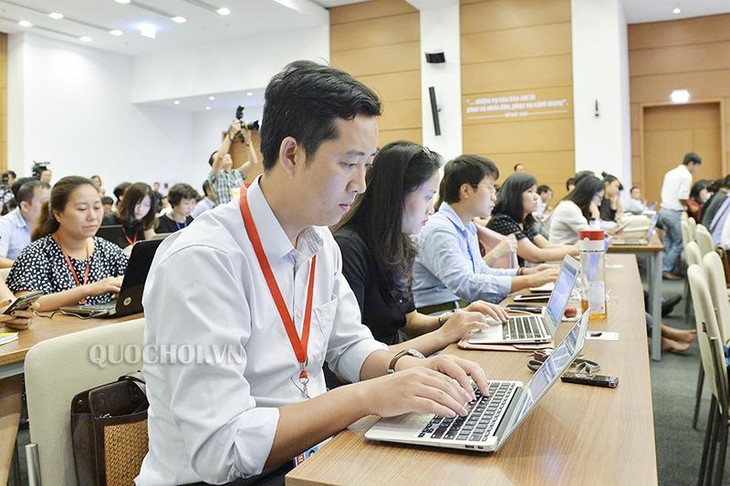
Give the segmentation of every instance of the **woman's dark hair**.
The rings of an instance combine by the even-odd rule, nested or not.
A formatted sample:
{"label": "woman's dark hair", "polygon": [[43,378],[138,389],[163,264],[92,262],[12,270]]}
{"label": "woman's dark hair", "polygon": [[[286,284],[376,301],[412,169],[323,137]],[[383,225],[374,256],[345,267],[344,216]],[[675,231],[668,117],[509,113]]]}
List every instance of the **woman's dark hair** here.
{"label": "woman's dark hair", "polygon": [[286,66],[283,71],[273,76],[266,89],[262,125],[260,132],[264,171],[268,171],[276,164],[281,143],[288,136],[295,138],[303,146],[308,160],[314,155],[323,141],[336,139],[339,135],[335,122],[337,118],[352,120],[358,115],[377,116],[381,115],[381,103],[375,92],[342,70],[308,61],[295,61]]}
{"label": "woman's dark hair", "polygon": [[564,197],[563,200],[568,200],[573,202],[580,208],[583,215],[587,220],[590,220],[590,204],[594,196],[603,190],[603,183],[600,179],[593,175],[585,175],[578,180],[573,190]]}
{"label": "woman's dark hair", "polygon": [[704,189],[709,189],[711,182],[707,180],[702,179],[697,181],[692,187],[690,191],[689,197],[694,200],[699,201],[699,196],[700,192]]}
{"label": "woman's dark hair", "polygon": [[[136,231],[140,229],[147,230],[153,227],[156,215],[155,210],[156,197],[151,187],[146,183],[138,182],[130,185],[124,193],[122,200],[117,209],[117,215],[123,226],[128,229],[132,229]],[[143,201],[147,195],[150,200],[150,209],[140,222],[135,219],[135,206]]]}
{"label": "woman's dark hair", "polygon": [[615,181],[619,181],[619,191],[623,191],[623,186],[616,176],[609,174],[605,172],[601,172],[602,180],[602,182],[604,186],[604,188],[608,185]]}
{"label": "woman's dark hair", "polygon": [[441,164],[440,156],[413,142],[397,141],[387,145],[378,152],[366,176],[368,190],[358,196],[351,209],[333,229],[333,232],[345,228],[353,229],[363,240],[377,264],[379,274],[389,285],[387,292],[395,299],[405,298],[409,291],[412,267],[416,254],[416,248],[410,236],[402,233],[402,224],[405,200],[408,195],[419,188],[437,172]]}
{"label": "woman's dark hair", "polygon": [[514,173],[503,182],[496,201],[492,214],[504,214],[508,216],[518,223],[524,223],[524,226],[534,226],[535,220],[531,212],[524,217],[524,208],[522,196],[524,192],[537,185],[537,181],[534,176],[524,173]]}
{"label": "woman's dark hair", "polygon": [[490,176],[496,181],[499,177],[499,171],[496,165],[490,159],[476,155],[462,155],[446,163],[444,170],[444,176],[440,184],[439,191],[439,200],[436,205],[437,210],[442,202],[453,203],[460,201],[460,189],[463,184],[468,184],[476,188],[486,176]]}
{"label": "woman's dark hair", "polygon": [[193,187],[188,184],[184,183],[179,183],[174,185],[169,189],[167,197],[170,204],[174,207],[180,204],[183,199],[198,199],[198,193]]}
{"label": "woman's dark hair", "polygon": [[56,212],[64,212],[71,194],[78,188],[85,185],[89,185],[96,190],[90,179],[78,176],[68,176],[62,178],[53,185],[49,200],[43,203],[38,217],[36,226],[32,234],[32,241],[51,234],[58,230],[59,224],[53,213]]}

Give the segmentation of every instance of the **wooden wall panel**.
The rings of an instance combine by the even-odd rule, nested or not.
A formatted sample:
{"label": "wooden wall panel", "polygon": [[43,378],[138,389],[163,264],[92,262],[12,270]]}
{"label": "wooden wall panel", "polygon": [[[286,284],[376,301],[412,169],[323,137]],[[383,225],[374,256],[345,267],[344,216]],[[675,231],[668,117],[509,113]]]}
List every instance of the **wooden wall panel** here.
{"label": "wooden wall panel", "polygon": [[5,171],[8,166],[7,141],[7,34],[0,32],[0,171]]}
{"label": "wooden wall panel", "polygon": [[[464,152],[484,155],[497,163],[504,179],[512,173],[514,163],[524,163],[528,172],[536,176],[539,182],[550,185],[558,199],[565,194],[565,180],[575,174],[573,116],[571,6],[570,0],[461,0],[462,93],[463,137]],[[521,98],[531,93],[537,101],[566,100],[559,109],[502,109],[486,112],[487,117],[497,113],[499,118],[468,116],[467,107],[473,105],[475,99]],[[484,102],[496,109],[494,101]]]}
{"label": "wooden wall panel", "polygon": [[[718,170],[703,166],[695,178],[705,178],[728,173],[727,161],[730,156],[726,141],[730,135],[730,120],[728,108],[730,104],[730,14],[681,20],[632,25],[628,26],[630,77],[630,92],[632,116],[632,161],[638,161],[638,172],[640,176],[634,179],[637,184],[657,185],[648,179],[643,181],[647,173],[657,171],[645,154],[657,150],[664,142],[666,150],[685,150],[691,137],[691,146],[711,146],[719,141],[720,149],[718,154],[711,154],[711,158],[719,158]],[[692,95],[691,104],[699,110],[708,109],[702,102],[714,102],[716,111],[718,101],[724,117],[715,116],[712,122],[698,122],[699,118],[690,119],[682,117],[666,118],[660,122],[683,133],[666,131],[661,135],[641,133],[641,114],[651,117],[662,111],[655,110],[654,105],[668,104],[671,91],[679,88],[688,89]],[[701,123],[716,123],[719,117],[720,123],[707,133]],[[675,155],[675,161],[680,160],[684,152]],[[701,124],[689,130],[693,123]],[[657,120],[649,119],[650,125]]]}
{"label": "wooden wall panel", "polygon": [[422,139],[421,102],[421,78],[420,13],[404,0],[372,0],[372,1],[343,6],[330,9],[330,36],[331,64],[348,72],[376,91],[381,98],[383,105],[383,115],[378,122],[380,130],[379,141],[380,147],[393,140],[405,139],[420,143]]}

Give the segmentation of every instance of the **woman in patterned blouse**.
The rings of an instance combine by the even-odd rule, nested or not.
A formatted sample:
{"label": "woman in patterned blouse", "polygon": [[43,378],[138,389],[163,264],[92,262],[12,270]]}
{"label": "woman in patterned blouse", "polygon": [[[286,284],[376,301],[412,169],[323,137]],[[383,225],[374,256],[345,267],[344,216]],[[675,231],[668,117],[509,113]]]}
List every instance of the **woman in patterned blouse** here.
{"label": "woman in patterned blouse", "polygon": [[84,303],[100,304],[111,301],[120,290],[123,275],[126,269],[127,258],[118,246],[103,239],[94,236],[102,220],[103,210],[99,193],[88,179],[76,176],[63,177],[53,187],[49,201],[44,204],[32,237],[33,242],[26,247],[14,263],[7,280],[8,288],[19,296],[31,291],[40,290],[46,294],[38,300],[40,311],[53,310],[63,306]]}
{"label": "woman in patterned blouse", "polygon": [[536,231],[534,227],[535,221],[533,214],[538,205],[537,182],[534,176],[523,173],[515,173],[506,179],[501,188],[490,220],[487,227],[504,235],[514,234],[517,240],[517,253],[520,266],[526,261],[537,263],[549,261],[562,260],[565,255],[578,255],[579,251],[577,246],[552,243]]}

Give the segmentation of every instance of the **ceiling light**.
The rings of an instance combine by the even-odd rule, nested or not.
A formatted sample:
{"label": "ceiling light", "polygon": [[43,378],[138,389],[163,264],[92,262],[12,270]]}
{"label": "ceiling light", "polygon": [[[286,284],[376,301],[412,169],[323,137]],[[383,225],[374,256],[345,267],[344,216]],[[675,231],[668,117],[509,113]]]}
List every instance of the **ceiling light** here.
{"label": "ceiling light", "polygon": [[176,105],[180,105],[180,101],[179,100],[175,100],[172,102]]}
{"label": "ceiling light", "polygon": [[185,17],[179,16],[175,16],[170,19],[173,21],[173,22],[181,24],[187,22],[187,20]]}
{"label": "ceiling light", "polygon": [[254,93],[251,91],[249,91],[245,93],[247,94],[245,95],[249,96],[253,96]]}
{"label": "ceiling light", "polygon": [[33,25],[32,23],[26,20],[22,20],[17,23],[22,27],[32,27]]}
{"label": "ceiling light", "polygon": [[679,14],[681,13],[681,9],[679,7],[675,7],[672,12],[675,14]]}
{"label": "ceiling light", "polygon": [[154,26],[147,24],[142,24],[139,26],[140,30],[140,34],[145,37],[152,39],[156,39],[156,29]]}
{"label": "ceiling light", "polygon": [[213,97],[212,95],[208,97],[208,100],[213,101],[216,99],[214,95]]}
{"label": "ceiling light", "polygon": [[121,36],[123,35],[123,31],[116,29],[109,31],[110,34],[114,36]]}
{"label": "ceiling light", "polygon": [[210,106],[206,106],[205,109],[206,110],[211,110],[211,107]]}
{"label": "ceiling light", "polygon": [[60,13],[56,12],[52,12],[48,14],[52,19],[59,20],[64,18],[64,15]]}
{"label": "ceiling light", "polygon": [[228,8],[224,7],[222,7],[218,9],[216,11],[219,15],[226,16],[230,14],[231,12]]}
{"label": "ceiling light", "polygon": [[92,40],[92,38],[88,36],[82,36],[78,39],[84,42],[91,42]]}
{"label": "ceiling light", "polygon": [[132,1],[130,0],[115,0],[117,3],[122,4],[128,4]]}
{"label": "ceiling light", "polygon": [[686,89],[676,89],[671,92],[670,96],[670,100],[674,103],[687,103],[691,97],[690,92]]}

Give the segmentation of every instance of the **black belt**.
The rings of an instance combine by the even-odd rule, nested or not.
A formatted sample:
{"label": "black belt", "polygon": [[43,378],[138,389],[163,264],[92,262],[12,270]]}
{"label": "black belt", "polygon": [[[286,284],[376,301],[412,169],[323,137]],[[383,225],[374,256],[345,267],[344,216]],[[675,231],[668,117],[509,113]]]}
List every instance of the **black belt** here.
{"label": "black belt", "polygon": [[419,313],[430,315],[442,312],[450,311],[454,311],[458,309],[467,307],[470,303],[464,300],[458,300],[460,301],[455,301],[439,304],[420,307],[417,309]]}

